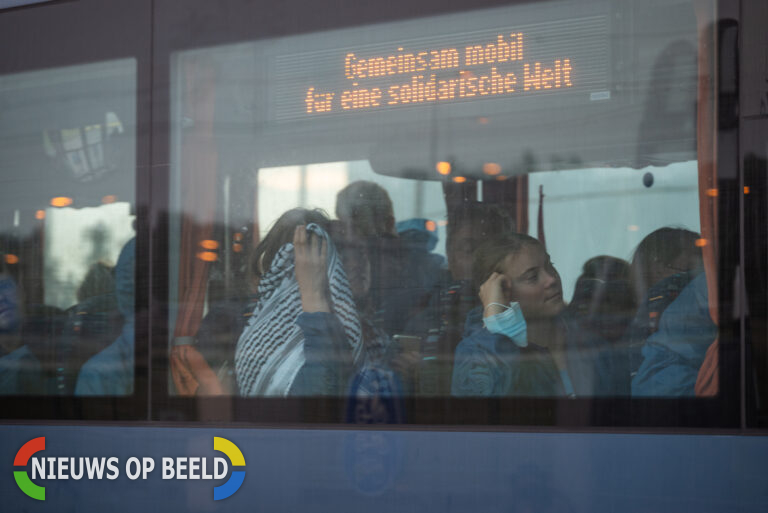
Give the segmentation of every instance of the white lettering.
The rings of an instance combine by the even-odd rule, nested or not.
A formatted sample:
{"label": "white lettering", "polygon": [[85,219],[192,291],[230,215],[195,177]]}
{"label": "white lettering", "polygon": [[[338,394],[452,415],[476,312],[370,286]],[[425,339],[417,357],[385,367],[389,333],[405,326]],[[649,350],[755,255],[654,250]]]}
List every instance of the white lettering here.
{"label": "white lettering", "polygon": [[207,458],[203,458],[202,461],[202,479],[212,479],[213,477],[212,475],[207,473]]}
{"label": "white lettering", "polygon": [[167,457],[162,457],[162,479],[173,479],[175,474],[174,466],[173,465],[174,461],[173,458]]}
{"label": "white lettering", "polygon": [[[141,474],[140,461],[137,457],[130,457],[126,463],[126,474],[128,478],[132,480],[136,480],[139,476]],[[135,473],[131,471],[132,465],[136,467]]]}
{"label": "white lettering", "polygon": [[88,479],[94,479],[94,475],[96,479],[102,479],[104,468],[104,458],[92,458],[86,460],[86,470],[88,475]]}
{"label": "white lettering", "polygon": [[43,479],[45,475],[45,458],[32,458],[32,478],[33,480],[38,478],[38,474]]}
{"label": "white lettering", "polygon": [[[83,477],[84,473],[84,466],[83,457],[78,458],[77,460],[73,457],[71,460],[71,477],[75,480],[79,480]],[[76,463],[77,463],[79,459],[79,472],[76,471],[77,467]]]}
{"label": "white lettering", "polygon": [[200,457],[190,457],[189,460],[189,479],[194,480],[200,479],[200,475],[196,472],[200,469]]}
{"label": "white lettering", "polygon": [[155,466],[154,459],[150,457],[142,457],[142,479],[146,480],[148,473],[152,472]]}
{"label": "white lettering", "polygon": [[[221,479],[227,476],[228,469],[228,465],[225,459],[217,456],[214,460],[214,479]],[[221,472],[218,470],[221,464]]]}
{"label": "white lettering", "polygon": [[182,457],[176,457],[176,465],[177,479],[182,479],[187,480],[187,475],[182,473],[182,472],[186,471],[187,467],[187,463],[186,458]]}
{"label": "white lettering", "polygon": [[107,461],[107,467],[112,473],[107,473],[107,478],[111,480],[117,479],[119,475],[119,470],[117,465],[118,463],[118,458],[114,457],[110,457]]}
{"label": "white lettering", "polygon": [[70,478],[69,477],[66,471],[68,470],[68,459],[65,457],[58,457],[57,479],[65,480]]}

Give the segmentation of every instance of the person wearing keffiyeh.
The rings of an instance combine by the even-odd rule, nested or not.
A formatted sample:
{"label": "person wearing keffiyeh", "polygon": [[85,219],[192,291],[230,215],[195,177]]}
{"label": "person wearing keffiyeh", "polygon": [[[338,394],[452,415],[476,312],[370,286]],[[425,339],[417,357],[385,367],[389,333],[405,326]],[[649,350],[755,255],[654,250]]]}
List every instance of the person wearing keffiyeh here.
{"label": "person wearing keffiyeh", "polygon": [[343,347],[339,349],[338,340],[342,339],[339,320],[330,310],[323,290],[327,290],[322,271],[326,265],[322,240],[298,229],[295,235],[296,274],[302,298],[303,311],[297,320],[305,336],[305,362],[291,390],[291,395],[317,395],[318,391],[340,390],[347,383],[347,387],[339,393],[347,396],[347,421],[355,423],[397,423],[403,421],[403,410],[400,397],[404,388],[400,376],[412,374],[417,357],[394,344],[385,331],[372,322],[370,315],[372,305],[370,294],[373,273],[368,245],[365,240],[338,221],[331,221],[328,232],[333,245],[336,249],[343,265],[361,324],[363,345],[362,357],[357,364],[351,364]]}
{"label": "person wearing keffiyeh", "polygon": [[235,363],[238,384],[241,394],[247,396],[294,396],[323,395],[369,397],[376,395],[400,395],[397,379],[386,364],[390,339],[384,332],[376,328],[361,315],[370,285],[370,265],[362,244],[353,244],[336,221],[335,240],[342,248],[342,257],[327,232],[331,224],[319,211],[293,209],[282,216],[256,251],[254,267],[260,278],[258,300],[252,316],[237,344]]}
{"label": "person wearing keffiyeh", "polygon": [[[245,396],[285,396],[293,394],[294,383],[298,377],[301,383],[305,378],[301,372],[306,363],[305,339],[315,337],[311,318],[317,314],[334,312],[333,319],[324,319],[327,325],[322,331],[330,330],[334,335],[331,339],[335,347],[324,353],[338,359],[339,368],[357,365],[362,357],[362,331],[356,309],[343,268],[325,230],[318,223],[302,224],[308,220],[317,220],[327,226],[327,217],[317,212],[295,209],[283,215],[261,245],[260,261],[256,262],[260,276],[258,300],[254,311],[237,344],[235,359],[236,374],[240,393]],[[313,391],[313,395],[336,394],[340,391],[341,383],[332,384],[330,378],[324,387]],[[303,294],[297,278],[315,280],[321,287],[308,288],[305,282]],[[293,241],[280,244],[288,235],[293,227]],[[319,293],[310,295],[309,288]],[[303,327],[307,327],[309,333],[304,333]]]}

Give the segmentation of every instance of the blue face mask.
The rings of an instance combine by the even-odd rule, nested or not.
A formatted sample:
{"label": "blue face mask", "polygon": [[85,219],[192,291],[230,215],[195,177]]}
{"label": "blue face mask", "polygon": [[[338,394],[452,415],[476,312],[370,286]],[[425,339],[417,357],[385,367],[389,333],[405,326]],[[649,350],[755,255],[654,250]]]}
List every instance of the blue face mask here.
{"label": "blue face mask", "polygon": [[527,336],[527,326],[518,302],[512,302],[509,306],[497,304],[506,308],[504,312],[487,317],[483,319],[486,329],[492,333],[506,336],[511,339],[520,347],[525,347],[528,345]]}

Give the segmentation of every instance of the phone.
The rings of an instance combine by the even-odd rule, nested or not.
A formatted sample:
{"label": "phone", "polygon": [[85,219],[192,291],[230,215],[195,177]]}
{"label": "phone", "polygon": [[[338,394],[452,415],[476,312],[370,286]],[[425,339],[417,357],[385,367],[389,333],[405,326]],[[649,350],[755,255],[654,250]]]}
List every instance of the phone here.
{"label": "phone", "polygon": [[407,335],[397,334],[392,337],[397,353],[412,353],[419,354],[421,347],[421,337],[412,335]]}

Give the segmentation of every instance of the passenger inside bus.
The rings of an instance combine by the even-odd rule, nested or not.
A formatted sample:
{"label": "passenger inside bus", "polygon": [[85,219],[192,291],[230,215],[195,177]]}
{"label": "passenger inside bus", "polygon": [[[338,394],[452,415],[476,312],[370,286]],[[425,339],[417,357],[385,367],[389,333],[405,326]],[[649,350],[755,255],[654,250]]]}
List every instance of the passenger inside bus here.
{"label": "passenger inside bus", "polygon": [[703,269],[702,249],[696,245],[702,235],[684,228],[664,227],[656,230],[645,237],[638,245],[633,254],[631,263],[633,279],[638,301],[643,301],[648,294],[649,289],[666,278],[678,274],[691,273],[700,273]]}
{"label": "passenger inside bus", "polygon": [[118,308],[123,317],[123,325],[119,336],[110,345],[88,360],[81,368],[74,391],[75,395],[83,396],[96,395],[130,395],[134,390],[134,344],[135,304],[134,300],[136,248],[135,238],[131,238],[122,248],[115,269],[115,294]]}
{"label": "passenger inside bus", "polygon": [[661,314],[657,330],[645,342],[642,348],[642,362],[632,381],[632,395],[664,397],[694,396],[697,377],[704,361],[707,350],[717,337],[718,331],[710,315],[706,275],[700,272],[680,293]]}
{"label": "passenger inside bus", "polygon": [[63,330],[56,343],[57,394],[71,395],[75,388],[79,372],[83,364],[96,354],[103,350],[119,337],[124,323],[124,318],[119,308],[115,291],[114,268],[103,262],[96,262],[89,269],[77,292],[77,303],[67,310]]}
{"label": "passenger inside bus", "polygon": [[472,283],[472,260],[475,251],[483,242],[497,238],[514,231],[514,222],[509,214],[497,205],[470,201],[461,203],[448,214],[446,249],[447,257],[447,268],[439,269],[441,275],[433,288],[424,309],[414,315],[406,327],[406,332],[426,336],[430,329],[445,328],[441,324],[445,321],[456,320],[454,328],[461,327],[468,311],[477,304],[477,292]]}
{"label": "passenger inside bus", "polygon": [[479,247],[475,255],[473,271],[474,282],[480,284],[479,295],[483,305],[469,312],[464,337],[457,348],[453,371],[452,394],[459,396],[563,396],[618,395],[626,388],[621,371],[617,369],[610,345],[598,335],[590,332],[571,314],[566,311],[560,278],[543,246],[538,240],[523,234],[508,234]]}
{"label": "passenger inside bus", "polygon": [[635,376],[643,360],[642,351],[647,339],[657,331],[663,313],[691,281],[703,271],[703,262],[701,249],[695,245],[701,236],[694,232],[682,228],[664,227],[652,232],[643,239],[635,250],[632,259],[632,277],[638,309],[625,335],[625,344],[629,352],[630,375]]}
{"label": "passenger inside bus", "polygon": [[[254,261],[259,277],[259,297],[254,312],[239,339],[235,358],[237,379],[241,395],[247,396],[260,395],[347,395],[349,384],[357,371],[357,389],[352,393],[368,393],[364,390],[374,378],[380,384],[383,375],[390,371],[383,369],[391,340],[386,333],[374,326],[364,313],[370,287],[370,265],[367,255],[367,244],[358,235],[359,231],[348,232],[340,222],[332,224],[322,212],[294,208],[282,215],[255,252]],[[390,372],[384,380],[390,383],[388,394],[400,394],[399,386]]]}
{"label": "passenger inside bus", "polygon": [[0,260],[0,358],[4,357],[14,351],[21,345],[21,338],[20,333],[21,319],[19,295],[18,287],[16,281],[7,270],[4,260]]}
{"label": "passenger inside bus", "polygon": [[[413,377],[418,360],[418,350],[400,343],[395,343],[392,337],[374,321],[374,306],[371,288],[371,278],[373,271],[370,244],[357,235],[359,231],[349,227],[340,222],[331,221],[329,233],[332,243],[336,247],[347,276],[351,293],[357,310],[362,330],[363,354],[360,364],[352,367],[350,372],[351,378],[347,386],[346,395],[352,400],[357,397],[370,398],[392,397],[411,393],[413,389]],[[328,347],[331,341],[326,341],[324,345]],[[325,357],[319,361],[329,362]]]}
{"label": "passenger inside bus", "polygon": [[360,180],[351,183],[339,192],[336,199],[336,213],[346,241],[353,236],[366,244],[366,258],[370,263],[370,289],[367,293],[367,318],[391,336],[405,333],[408,320],[428,303],[430,295],[440,285],[445,261],[442,257],[431,252],[437,242],[434,223],[424,219],[410,219],[396,223],[392,202],[386,190],[378,184],[370,181]]}
{"label": "passenger inside bus", "polygon": [[0,273],[0,343],[3,354],[0,358],[0,395],[39,395],[56,393],[54,378],[54,361],[55,345],[62,328],[63,311],[53,306],[38,304],[25,304],[23,291],[8,266],[3,265],[3,269]]}
{"label": "passenger inside bus", "polygon": [[40,361],[27,344],[23,344],[22,331],[22,305],[19,288],[16,281],[7,270],[3,259],[0,263],[1,268],[0,275],[0,352],[0,394],[7,394],[11,395],[27,393],[37,390],[41,387],[42,370]]}
{"label": "passenger inside bus", "polygon": [[586,328],[598,334],[611,343],[617,343],[623,336],[634,314],[636,309],[630,277],[630,264],[623,259],[602,255],[590,259],[583,265],[583,272],[577,279],[573,296],[568,309],[583,322]]}
{"label": "passenger inside bus", "polygon": [[434,373],[422,372],[420,378],[424,383],[422,392],[440,395],[450,393],[454,354],[464,331],[465,321],[469,312],[479,304],[477,288],[472,282],[472,261],[475,250],[485,241],[494,240],[514,231],[515,222],[501,206],[473,201],[459,202],[448,214],[446,250],[448,268],[439,270],[439,279],[423,302],[423,307],[410,316],[405,328],[405,333],[417,335],[423,340],[435,340],[434,355],[423,355],[428,358],[435,357],[436,368]]}
{"label": "passenger inside bus", "polygon": [[404,292],[413,278],[409,272],[409,266],[405,264],[403,250],[395,228],[395,218],[391,198],[384,188],[371,181],[359,180],[351,183],[337,193],[335,209],[337,217],[344,232],[356,237],[368,246],[367,257],[371,264],[369,269],[370,293],[369,298],[372,315],[377,318],[377,324],[390,334],[401,333],[403,323],[411,306],[413,295]]}
{"label": "passenger inside bus", "polygon": [[[251,258],[252,271],[258,282],[258,293],[256,306],[236,345],[235,360],[236,377],[241,396],[271,395],[284,396],[289,394],[295,378],[303,364],[302,333],[297,321],[302,311],[303,303],[295,273],[293,240],[297,226],[312,224],[322,229],[328,227],[328,218],[323,212],[303,209],[294,209],[286,212],[277,220],[267,235],[255,249]],[[356,344],[359,331],[353,326],[343,326],[342,331],[352,345]],[[339,385],[329,375],[325,384],[330,394],[338,391]],[[267,374],[276,376],[267,379]],[[307,308],[311,298],[307,297]]]}
{"label": "passenger inside bus", "polygon": [[[439,240],[435,221],[424,218],[410,218],[396,223],[396,228],[402,247],[406,264],[411,269],[410,273],[415,281],[410,287],[420,299],[423,302],[436,286],[442,283],[447,266],[447,261],[443,255],[434,252]],[[416,304],[417,309],[424,306]]]}
{"label": "passenger inside bus", "polygon": [[395,219],[392,202],[386,190],[375,182],[359,180],[351,183],[338,192],[336,199],[336,216],[342,224],[344,229],[364,239],[368,239],[387,236],[396,236]]}

